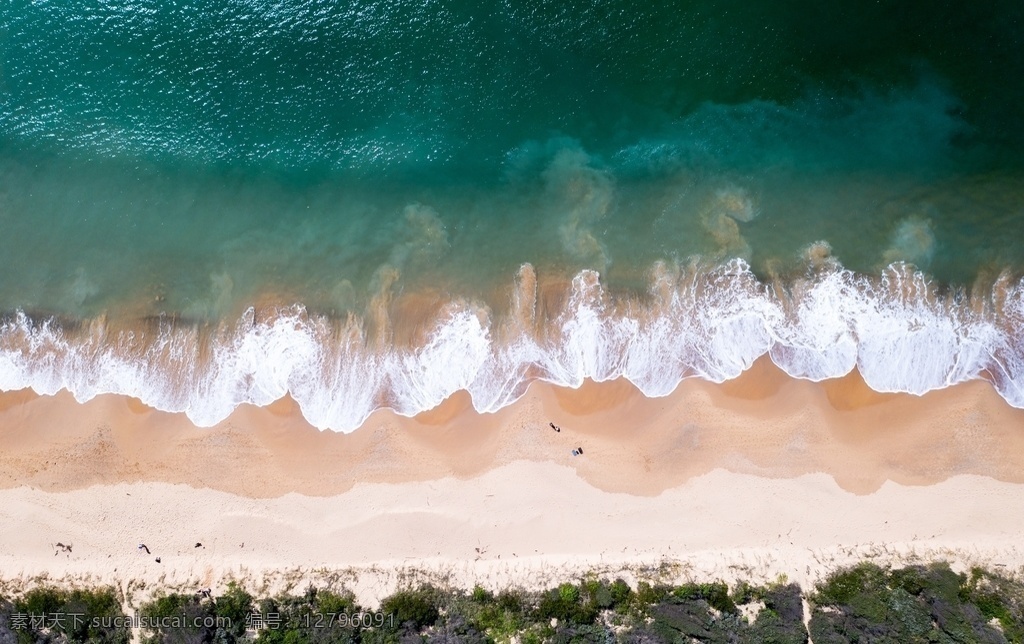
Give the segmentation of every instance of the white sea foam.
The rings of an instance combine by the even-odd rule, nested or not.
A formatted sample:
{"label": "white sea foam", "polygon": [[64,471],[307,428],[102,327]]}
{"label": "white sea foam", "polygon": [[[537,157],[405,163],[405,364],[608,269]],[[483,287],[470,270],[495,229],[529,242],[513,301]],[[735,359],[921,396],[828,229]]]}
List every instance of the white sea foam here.
{"label": "white sea foam", "polygon": [[775,340],[769,351],[772,361],[791,376],[816,381],[842,376],[850,372],[857,364],[858,342],[852,320],[856,319],[861,297],[856,277],[852,273],[836,268],[832,268],[818,274],[811,282],[800,282],[792,285],[792,291],[780,307],[780,314],[772,328]]}
{"label": "white sea foam", "polygon": [[602,381],[625,376],[648,396],[667,396],[684,378],[697,377],[717,382],[735,378],[765,353],[790,376],[816,381],[841,376],[857,368],[873,390],[920,394],[968,380],[987,377],[1009,404],[1024,409],[1024,282],[1002,277],[989,293],[968,298],[940,293],[924,274],[905,264],[893,264],[876,277],[855,274],[830,261],[817,262],[805,279],[770,286],[759,281],[742,260],[734,260],[716,268],[655,266],[648,298],[623,297],[609,293],[593,270],[576,274],[558,310],[539,316],[537,279],[532,267],[524,266],[517,278],[511,311],[497,316],[478,303],[454,300],[443,306],[418,346],[400,347],[367,333],[362,318],[336,320],[310,315],[300,306],[270,311],[248,311],[236,322],[211,330],[163,319],[123,329],[102,318],[84,324],[32,318],[21,311],[0,324],[0,390],[30,388],[49,395],[66,388],[81,402],[103,393],[129,394],[158,409],[185,413],[197,425],[210,426],[226,418],[240,404],[266,405],[289,393],[312,425],[346,432],[358,426],[375,410],[386,406],[408,416],[433,407],[458,390],[467,390],[479,412],[492,412],[515,401],[533,378],[576,388],[587,378]]}

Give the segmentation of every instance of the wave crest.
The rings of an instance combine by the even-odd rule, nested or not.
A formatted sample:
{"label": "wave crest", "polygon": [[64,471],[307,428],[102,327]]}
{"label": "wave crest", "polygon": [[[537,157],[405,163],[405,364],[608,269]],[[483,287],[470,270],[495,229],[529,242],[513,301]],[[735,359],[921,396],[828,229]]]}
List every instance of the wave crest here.
{"label": "wave crest", "polygon": [[973,379],[988,379],[1009,404],[1024,409],[1024,282],[1004,275],[983,293],[945,292],[908,264],[892,264],[876,277],[853,273],[827,258],[813,263],[803,279],[762,283],[741,259],[715,267],[654,265],[648,292],[641,296],[610,293],[594,271],[583,271],[566,283],[542,282],[530,264],[521,266],[503,310],[494,310],[479,302],[453,299],[436,306],[421,332],[402,342],[393,329],[401,320],[383,320],[393,303],[384,297],[366,317],[331,318],[313,314],[301,306],[246,311],[238,321],[210,325],[166,318],[126,322],[103,317],[85,321],[31,316],[19,310],[0,323],[0,390],[30,388],[47,395],[65,388],[82,402],[104,392],[133,396],[158,409],[185,413],[195,424],[207,427],[223,420],[240,404],[266,405],[290,393],[311,425],[346,432],[359,426],[374,410],[386,407],[408,416],[433,407],[458,390],[468,391],[478,412],[494,412],[518,399],[534,379],[577,388],[587,377],[599,382],[625,376],[649,397],[669,395],[684,378],[697,377],[718,383],[736,377],[764,354],[791,377],[817,381],[843,376],[857,367],[868,385],[877,391],[919,394]]}

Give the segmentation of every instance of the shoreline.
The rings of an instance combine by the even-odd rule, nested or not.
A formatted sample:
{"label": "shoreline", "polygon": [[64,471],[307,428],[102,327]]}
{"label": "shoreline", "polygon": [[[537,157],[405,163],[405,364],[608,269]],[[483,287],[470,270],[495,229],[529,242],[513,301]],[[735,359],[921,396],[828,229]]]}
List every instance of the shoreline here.
{"label": "shoreline", "polygon": [[528,263],[484,301],[435,290],[404,292],[393,267],[381,272],[381,284],[364,312],[337,317],[312,313],[302,305],[251,304],[238,314],[207,323],[160,314],[140,318],[103,315],[70,323],[18,313],[0,323],[0,387],[23,388],[54,395],[66,390],[84,402],[109,393],[135,397],[155,409],[184,414],[198,427],[220,426],[244,405],[267,406],[287,395],[300,405],[308,425],[336,431],[351,432],[388,409],[407,416],[428,411],[466,390],[480,414],[495,414],[515,404],[534,386],[581,388],[589,381],[627,380],[648,397],[672,396],[690,378],[722,383],[742,377],[758,360],[773,362],[773,369],[810,382],[842,381],[853,372],[875,392],[904,392],[921,395],[976,381],[987,382],[1009,406],[1024,410],[1024,391],[1018,381],[1024,370],[1017,336],[1024,319],[1024,284],[1007,270],[985,278],[990,287],[947,291],[909,264],[893,263],[874,276],[842,269],[824,242],[808,249],[802,278],[778,276],[763,282],[741,258],[711,266],[654,264],[647,293],[618,293],[604,284],[598,271],[582,270],[572,276],[541,275]]}
{"label": "shoreline", "polygon": [[[0,578],[10,585],[42,577],[63,583],[105,582],[125,589],[191,588],[237,581],[282,590],[290,583],[350,583],[361,600],[372,604],[409,579],[440,580],[467,587],[540,586],[588,574],[667,574],[683,578],[770,581],[783,574],[807,588],[834,568],[864,559],[898,564],[944,558],[962,567],[984,563],[1010,572],[1024,570],[1024,514],[1012,511],[1024,496],[1024,411],[1009,407],[986,382],[971,382],[921,396],[874,393],[856,374],[823,384],[790,379],[764,358],[742,377],[720,385],[689,379],[670,397],[647,399],[626,381],[587,384],[575,391],[536,383],[518,403],[493,414],[476,414],[464,391],[412,419],[382,410],[353,433],[320,432],[306,422],[287,397],[265,408],[242,407],[215,428],[195,428],[184,415],[157,412],[128,397],[103,396],[79,405],[66,392],[49,398],[25,391],[0,394],[0,522],[21,527],[0,537]],[[141,541],[164,560],[159,565],[134,548]],[[73,543],[74,553],[54,555],[56,542]]]}

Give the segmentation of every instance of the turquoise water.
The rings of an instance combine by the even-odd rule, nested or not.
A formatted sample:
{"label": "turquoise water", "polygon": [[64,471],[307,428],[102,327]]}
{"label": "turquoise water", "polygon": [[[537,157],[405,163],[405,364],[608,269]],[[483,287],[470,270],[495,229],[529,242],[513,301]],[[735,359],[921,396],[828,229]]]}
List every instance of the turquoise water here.
{"label": "turquoise water", "polygon": [[507,3],[236,1],[214,4],[163,1],[74,3],[12,0],[0,8],[0,308],[0,388],[71,389],[81,400],[106,390],[127,393],[209,425],[242,401],[263,404],[290,392],[317,426],[348,430],[379,406],[413,414],[464,388],[482,411],[508,404],[535,377],[570,384],[625,375],[651,395],[667,394],[683,377],[731,378],[765,352],[791,375],[821,380],[859,368],[873,388],[919,393],[970,378],[988,378],[1012,405],[1024,405],[1024,243],[1024,6],[1019,3],[879,2]]}

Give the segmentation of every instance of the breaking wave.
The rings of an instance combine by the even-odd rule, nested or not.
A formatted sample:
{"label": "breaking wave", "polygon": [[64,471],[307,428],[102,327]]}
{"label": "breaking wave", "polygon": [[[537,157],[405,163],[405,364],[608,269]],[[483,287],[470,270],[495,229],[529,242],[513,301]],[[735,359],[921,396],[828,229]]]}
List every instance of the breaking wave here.
{"label": "breaking wave", "polygon": [[[0,390],[30,388],[47,395],[66,389],[83,402],[105,392],[134,396],[156,409],[184,413],[197,425],[210,426],[226,418],[242,402],[264,406],[290,393],[311,425],[346,432],[358,427],[374,410],[386,407],[407,416],[432,408],[458,390],[468,391],[478,412],[494,412],[518,399],[533,379],[576,388],[587,378],[604,381],[624,376],[649,397],[669,395],[685,377],[719,382],[735,378],[765,353],[789,376],[816,381],[843,376],[857,367],[867,384],[876,391],[921,394],[972,379],[987,379],[1010,405],[1024,409],[1024,281],[1003,275],[981,293],[943,290],[910,265],[894,263],[876,276],[853,273],[827,258],[800,278],[768,283],[758,279],[741,259],[712,268],[654,265],[648,292],[641,296],[610,293],[594,271],[583,271],[562,284],[541,283],[531,265],[522,265],[500,311],[477,301],[454,299],[437,304],[416,332],[400,333],[386,310],[340,319],[310,313],[301,306],[246,311],[238,321],[211,326],[164,317],[126,323],[105,318],[78,322],[14,312],[0,323]],[[387,310],[387,297],[376,305]]]}

